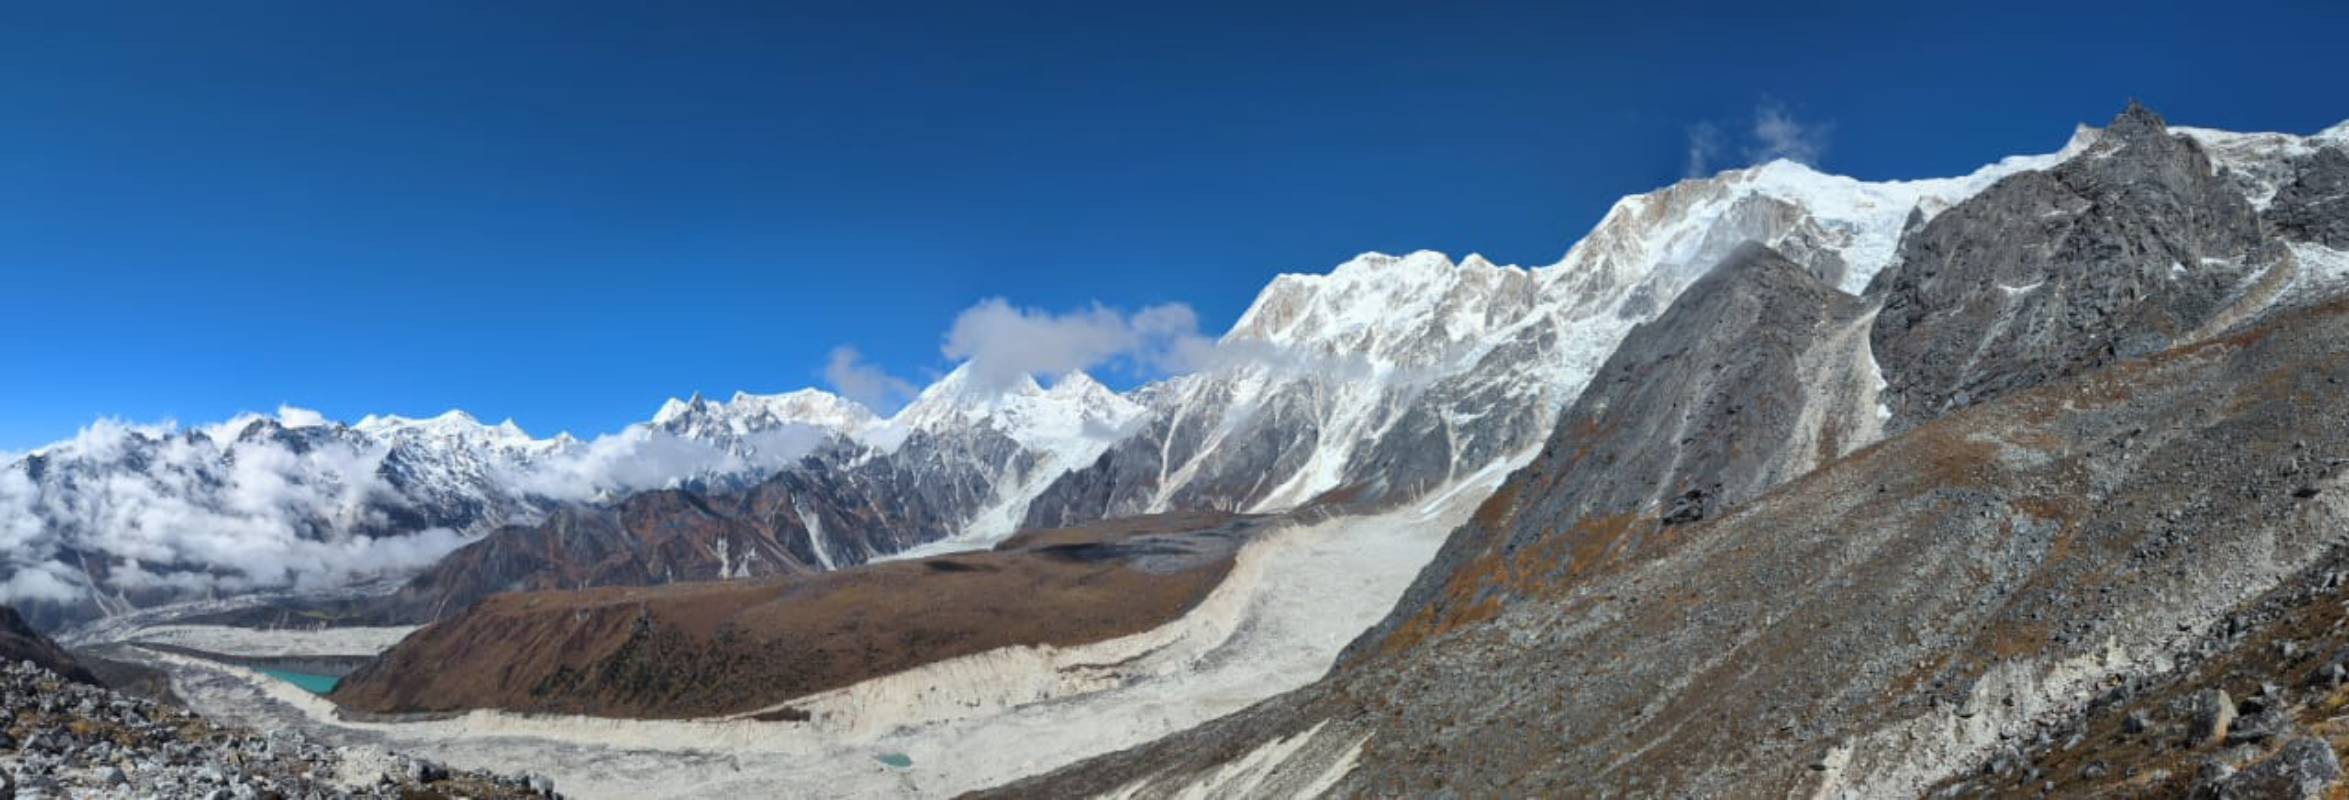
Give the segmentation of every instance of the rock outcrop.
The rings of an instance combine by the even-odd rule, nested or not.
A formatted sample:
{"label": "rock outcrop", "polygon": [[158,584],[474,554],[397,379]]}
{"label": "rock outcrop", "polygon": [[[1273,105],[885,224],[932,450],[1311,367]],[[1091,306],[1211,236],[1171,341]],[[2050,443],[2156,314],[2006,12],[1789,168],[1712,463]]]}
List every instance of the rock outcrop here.
{"label": "rock outcrop", "polygon": [[1494,570],[1507,570],[1521,551],[1555,537],[1606,537],[1608,545],[1564,555],[1565,563],[1541,563],[1540,570],[1576,571],[1611,547],[1634,547],[1643,532],[1715,517],[1769,488],[1879,438],[1881,425],[1873,364],[1867,359],[1867,305],[1764,246],[1749,243],[1688,288],[1665,314],[1632,330],[1567,413],[1538,457],[1490,501],[1486,512],[1454,534],[1386,621],[1365,635],[1348,655],[1398,647],[1490,612],[1508,600],[1505,583],[1490,581]]}
{"label": "rock outcrop", "polygon": [[449,768],[433,762],[381,751],[323,746],[294,731],[261,732],[217,726],[185,710],[70,680],[30,661],[12,661],[0,667],[0,717],[10,721],[0,732],[0,793],[10,797],[186,797],[417,798],[421,797],[558,798],[550,779],[535,776],[505,776]]}
{"label": "rock outcrop", "polygon": [[1883,303],[1872,334],[1875,357],[1883,365],[1895,429],[1909,427],[1948,411],[2083,369],[2151,354],[2210,333],[2205,327],[2251,288],[2249,278],[2277,266],[2283,249],[2267,236],[2251,203],[2215,169],[2199,142],[2170,132],[2155,113],[2134,104],[2110,124],[2087,152],[2048,170],[2014,174],[1905,236],[1898,264],[1877,276],[1869,292]]}

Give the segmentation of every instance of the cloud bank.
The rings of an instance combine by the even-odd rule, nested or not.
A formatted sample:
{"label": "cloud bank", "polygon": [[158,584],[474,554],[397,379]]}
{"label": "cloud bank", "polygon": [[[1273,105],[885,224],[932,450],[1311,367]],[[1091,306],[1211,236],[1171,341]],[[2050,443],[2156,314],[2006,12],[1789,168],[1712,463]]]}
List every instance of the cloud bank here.
{"label": "cloud bank", "polygon": [[753,476],[762,477],[793,463],[821,444],[830,433],[812,426],[792,425],[748,433],[726,443],[710,442],[681,436],[640,424],[561,451],[539,462],[506,467],[502,482],[528,496],[566,502],[586,502],[613,499],[636,492],[676,486],[687,482],[718,483]]}
{"label": "cloud bank", "polygon": [[188,429],[100,420],[69,439],[0,464],[0,602],[82,603],[129,599],[136,605],[262,590],[329,588],[419,570],[496,524],[529,520],[560,503],[593,501],[693,480],[761,477],[801,457],[825,438],[817,429],[795,425],[707,442],[640,425],[590,441],[528,438],[515,429],[480,425],[469,418],[405,421],[377,428],[343,426],[306,410],[287,408],[274,418],[245,414],[226,422]]}
{"label": "cloud bank", "polygon": [[947,358],[967,362],[970,377],[983,389],[1002,390],[1029,376],[1053,376],[1114,365],[1137,372],[1168,374],[1188,371],[1196,354],[1211,345],[1198,331],[1197,314],[1185,304],[1173,303],[1147,307],[1130,314],[1098,304],[1064,314],[1014,306],[1002,298],[989,298],[959,313],[945,336],[941,351]]}
{"label": "cloud bank", "polygon": [[910,382],[890,374],[878,366],[865,362],[860,352],[854,346],[842,345],[832,349],[822,373],[825,382],[835,393],[883,414],[889,413],[918,391]]}
{"label": "cloud bank", "polygon": [[190,431],[101,420],[69,439],[0,468],[0,553],[5,553],[7,577],[0,585],[0,602],[80,600],[102,581],[105,593],[180,594],[323,585],[421,565],[463,542],[446,528],[393,532],[384,501],[395,497],[377,474],[389,451],[350,439],[240,439],[227,432],[236,422]]}

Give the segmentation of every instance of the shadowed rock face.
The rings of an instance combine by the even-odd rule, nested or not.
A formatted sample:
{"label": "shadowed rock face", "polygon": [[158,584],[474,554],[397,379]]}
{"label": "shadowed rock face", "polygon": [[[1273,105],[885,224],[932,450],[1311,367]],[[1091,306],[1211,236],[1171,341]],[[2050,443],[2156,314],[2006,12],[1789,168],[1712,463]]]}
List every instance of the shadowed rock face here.
{"label": "shadowed rock face", "polygon": [[1898,264],[1877,276],[1869,291],[1883,302],[1873,332],[1874,352],[1889,383],[1895,429],[1910,427],[1944,412],[2075,371],[2153,353],[2194,338],[2244,286],[2246,278],[2276,263],[2281,250],[2263,235],[2259,216],[2192,139],[2170,134],[2159,116],[2134,104],[2116,119],[2088,152],[2050,170],[2013,175],[1908,234]]}
{"label": "shadowed rock face", "polygon": [[[1567,413],[1540,455],[1469,524],[1456,532],[1387,619],[1353,644],[1348,659],[1382,648],[1401,648],[1431,633],[1489,613],[1506,599],[1506,587],[1486,582],[1489,570],[1526,548],[1579,525],[1618,531],[1700,521],[1879,437],[1873,370],[1866,357],[1866,305],[1768,248],[1750,244],[1694,284],[1658,319],[1631,332]],[[1564,571],[1582,568],[1572,559],[1543,568]]]}
{"label": "shadowed rock face", "polygon": [[[1319,683],[1170,739],[1002,789],[1001,796],[1063,796],[1134,788],[1151,797],[1230,774],[1217,770],[1257,753],[1253,777],[1276,792],[1329,783],[1338,795],[1773,795],[1850,788],[1865,796],[1912,795],[1942,775],[1971,768],[2036,715],[2061,712],[2118,676],[2149,671],[2245,600],[2318,564],[2349,522],[2349,487],[2326,454],[2349,453],[2349,423],[2330,411],[2349,372],[2349,302],[2335,302],[2215,341],[2005,394],[1843,457],[1717,517],[1671,527],[1650,516],[1558,535],[1517,551],[1482,577],[1521,598],[1478,621],[1340,668]],[[1530,523],[1528,497],[1494,512],[1498,529]],[[1542,477],[1530,469],[1511,483],[1519,493]]]}
{"label": "shadowed rock face", "polygon": [[75,657],[33,629],[13,607],[0,606],[0,664],[14,664],[21,661],[29,661],[66,679],[90,685],[101,685],[99,679],[81,665]]}
{"label": "shadowed rock face", "polygon": [[2323,148],[2295,162],[2296,172],[2293,181],[2280,187],[2265,216],[2282,237],[2316,243],[2338,250],[2349,250],[2349,155],[2336,148]]}

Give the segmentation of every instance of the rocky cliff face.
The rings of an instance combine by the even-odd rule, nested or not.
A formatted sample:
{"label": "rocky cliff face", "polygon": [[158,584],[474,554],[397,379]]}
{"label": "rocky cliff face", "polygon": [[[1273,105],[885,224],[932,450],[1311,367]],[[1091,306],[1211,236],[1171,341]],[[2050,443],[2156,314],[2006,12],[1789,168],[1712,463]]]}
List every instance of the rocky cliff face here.
{"label": "rocky cliff face", "polygon": [[[1507,581],[1495,581],[1494,571],[1512,569],[1520,552],[1551,539],[1621,537],[1605,547],[1632,547],[1639,532],[1701,521],[1880,437],[1883,419],[1866,337],[1871,311],[1863,301],[1822,282],[1814,273],[1759,244],[1748,244],[1690,287],[1666,313],[1632,331],[1565,415],[1541,451],[1468,526],[1456,531],[1390,616],[1351,648],[1349,660],[1379,649],[1394,649],[1491,612],[1509,600]],[[1583,560],[1604,558],[1604,548],[1537,565],[1539,569],[1569,572],[1584,568]]]}
{"label": "rocky cliff face", "polygon": [[1872,292],[1882,298],[1872,344],[1886,371],[1895,427],[1906,427],[1949,410],[2083,368],[2151,354],[2205,334],[2229,303],[2257,290],[2248,277],[2276,270],[2285,250],[2266,235],[2252,205],[2218,173],[2195,139],[2171,134],[2158,115],[2134,105],[2114,121],[2089,151],[2052,169],[2015,175],[1922,226],[1903,241],[1899,266],[1882,274]]}
{"label": "rocky cliff face", "polygon": [[0,711],[11,724],[0,730],[0,793],[21,798],[145,796],[188,797],[343,797],[366,798],[472,797],[516,800],[559,797],[549,779],[450,769],[432,762],[373,749],[326,747],[292,731],[259,732],[213,724],[185,710],[67,679],[32,661],[0,663]]}

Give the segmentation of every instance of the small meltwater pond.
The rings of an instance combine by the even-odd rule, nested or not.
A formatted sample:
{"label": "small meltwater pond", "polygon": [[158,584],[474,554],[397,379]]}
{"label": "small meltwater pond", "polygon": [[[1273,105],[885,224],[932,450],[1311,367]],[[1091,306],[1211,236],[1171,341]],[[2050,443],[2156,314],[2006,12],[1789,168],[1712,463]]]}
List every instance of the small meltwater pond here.
{"label": "small meltwater pond", "polygon": [[340,677],[336,676],[269,668],[257,668],[259,672],[295,685],[314,694],[324,695],[332,691],[339,683]]}

